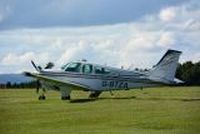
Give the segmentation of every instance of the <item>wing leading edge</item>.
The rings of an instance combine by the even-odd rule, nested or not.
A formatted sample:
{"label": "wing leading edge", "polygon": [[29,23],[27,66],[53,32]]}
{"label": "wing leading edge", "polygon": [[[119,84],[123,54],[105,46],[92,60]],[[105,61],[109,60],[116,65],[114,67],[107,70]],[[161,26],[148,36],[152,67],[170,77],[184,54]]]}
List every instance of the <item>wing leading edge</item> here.
{"label": "wing leading edge", "polygon": [[46,76],[38,74],[28,72],[24,72],[24,76],[25,74],[26,76],[36,78],[36,79],[45,81],[50,82],[56,84],[63,85],[61,86],[66,86],[70,87],[69,86],[73,88],[76,88],[78,90],[92,90],[89,86],[74,82],[66,80],[64,81],[56,79]]}

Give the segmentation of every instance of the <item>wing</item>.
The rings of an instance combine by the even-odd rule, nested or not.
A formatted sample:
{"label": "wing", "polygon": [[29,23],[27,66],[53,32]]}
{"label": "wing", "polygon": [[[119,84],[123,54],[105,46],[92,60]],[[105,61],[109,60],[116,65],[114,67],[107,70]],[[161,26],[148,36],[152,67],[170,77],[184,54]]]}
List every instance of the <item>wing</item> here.
{"label": "wing", "polygon": [[37,78],[35,79],[42,80],[47,82],[51,82],[53,84],[64,86],[69,86],[73,88],[76,88],[78,90],[92,90],[89,86],[79,83],[67,80],[60,80],[50,77],[38,74],[28,72],[24,72],[24,75],[30,77]]}

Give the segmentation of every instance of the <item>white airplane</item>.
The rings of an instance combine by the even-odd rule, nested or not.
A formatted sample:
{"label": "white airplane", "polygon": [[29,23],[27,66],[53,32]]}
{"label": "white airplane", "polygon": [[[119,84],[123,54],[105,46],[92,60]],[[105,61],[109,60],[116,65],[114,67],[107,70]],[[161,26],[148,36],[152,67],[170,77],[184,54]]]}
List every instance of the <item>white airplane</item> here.
{"label": "white airplane", "polygon": [[36,66],[32,60],[32,64],[37,71],[37,73],[28,72],[24,72],[25,75],[30,77],[37,78],[38,82],[37,92],[39,92],[39,86],[44,90],[39,97],[39,99],[46,99],[44,94],[47,89],[57,90],[61,92],[61,99],[66,100],[70,100],[70,95],[71,91],[76,90],[80,90],[87,91],[91,92],[88,98],[97,98],[104,91],[121,90],[125,90],[137,88],[152,87],[166,85],[171,85],[183,82],[175,78],[175,74],[178,63],[179,57],[182,52],[174,50],[168,50],[157,64],[151,69],[147,71],[135,71],[121,69],[95,64],[88,63],[87,61],[79,61],[71,62],[61,67],[61,69],[56,71],[51,69],[43,69],[39,66]]}

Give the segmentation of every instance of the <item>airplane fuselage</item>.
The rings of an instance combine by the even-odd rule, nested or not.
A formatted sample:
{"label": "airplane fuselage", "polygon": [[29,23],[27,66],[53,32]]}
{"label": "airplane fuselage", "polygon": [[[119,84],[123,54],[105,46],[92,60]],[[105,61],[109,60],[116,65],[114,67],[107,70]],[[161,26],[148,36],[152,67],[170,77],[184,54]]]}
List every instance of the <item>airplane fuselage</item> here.
{"label": "airplane fuselage", "polygon": [[[83,90],[90,91],[101,91],[120,90],[126,90],[136,88],[141,88],[145,87],[158,86],[162,85],[161,83],[150,81],[152,80],[149,80],[147,75],[141,73],[135,73],[132,71],[127,71],[123,70],[123,71],[119,69],[120,71],[119,70],[118,74],[116,70],[114,75],[106,75],[90,74],[76,73],[60,71],[50,72],[46,71],[41,72],[40,75],[46,76],[51,78],[57,79],[61,81],[66,81],[74,83],[76,83],[83,86],[83,87],[87,87],[87,88]],[[76,88],[73,89],[76,90]],[[130,75],[125,75],[128,74]]]}

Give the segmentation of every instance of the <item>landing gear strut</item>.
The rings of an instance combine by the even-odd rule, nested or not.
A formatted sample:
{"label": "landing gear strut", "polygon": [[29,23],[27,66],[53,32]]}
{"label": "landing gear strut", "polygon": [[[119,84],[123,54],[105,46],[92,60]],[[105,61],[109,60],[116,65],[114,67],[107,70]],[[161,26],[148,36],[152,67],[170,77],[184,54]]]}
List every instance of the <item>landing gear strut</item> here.
{"label": "landing gear strut", "polygon": [[89,98],[94,99],[98,98],[98,96],[103,92],[99,91],[93,91],[95,92],[91,92],[91,95],[90,93]]}
{"label": "landing gear strut", "polygon": [[61,89],[61,100],[70,100],[71,99],[70,92],[71,94],[71,90],[69,89]]}

